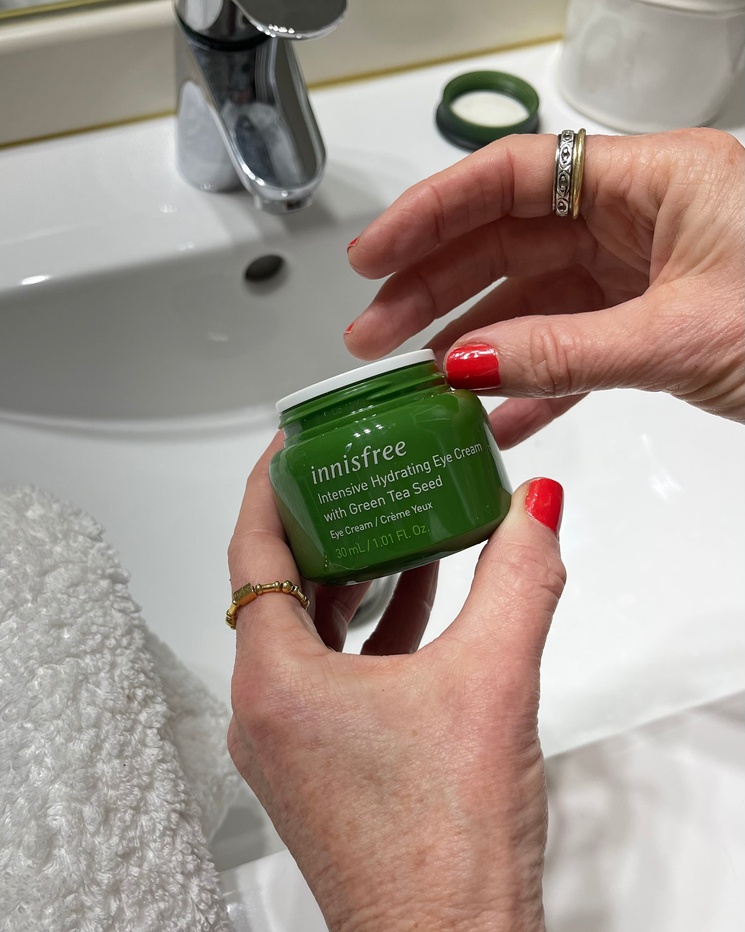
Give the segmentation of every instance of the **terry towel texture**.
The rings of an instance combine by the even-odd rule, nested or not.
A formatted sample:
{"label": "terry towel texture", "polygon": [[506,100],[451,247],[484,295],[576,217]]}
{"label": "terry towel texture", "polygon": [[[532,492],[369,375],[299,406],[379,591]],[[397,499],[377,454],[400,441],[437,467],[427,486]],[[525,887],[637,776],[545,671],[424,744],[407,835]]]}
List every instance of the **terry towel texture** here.
{"label": "terry towel texture", "polygon": [[207,842],[221,821],[240,781],[226,751],[227,711],[146,626],[128,591],[128,578],[95,520],[37,488],[19,487],[0,492],[0,930],[6,932],[228,932],[230,928]]}

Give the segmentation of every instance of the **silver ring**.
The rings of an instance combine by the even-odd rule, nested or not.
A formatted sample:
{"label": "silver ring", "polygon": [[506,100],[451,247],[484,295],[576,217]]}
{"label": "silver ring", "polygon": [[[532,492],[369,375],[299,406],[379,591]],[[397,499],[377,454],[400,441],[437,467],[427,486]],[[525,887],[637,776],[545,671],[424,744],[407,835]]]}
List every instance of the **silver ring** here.
{"label": "silver ring", "polygon": [[578,218],[584,169],[586,131],[583,127],[577,132],[565,130],[557,136],[557,142],[552,209],[557,215],[563,217],[571,216],[573,220]]}
{"label": "silver ring", "polygon": [[553,198],[552,208],[554,213],[562,217],[570,216],[572,209],[572,178],[574,167],[574,152],[576,136],[575,132],[571,130],[564,130],[557,136],[557,146],[555,160],[555,168]]}

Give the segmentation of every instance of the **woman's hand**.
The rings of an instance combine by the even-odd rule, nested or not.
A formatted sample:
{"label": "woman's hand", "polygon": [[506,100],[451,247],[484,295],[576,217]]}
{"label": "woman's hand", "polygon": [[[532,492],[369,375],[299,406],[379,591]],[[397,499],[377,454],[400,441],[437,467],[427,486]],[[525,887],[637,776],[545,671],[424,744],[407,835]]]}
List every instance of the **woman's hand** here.
{"label": "woman's hand", "polygon": [[[540,657],[565,576],[556,536],[561,510],[561,487],[550,480],[538,480],[517,490],[509,514],[483,550],[468,599],[458,616],[439,638],[416,652],[434,597],[435,572],[428,566],[408,573],[363,656],[331,651],[323,640],[341,646],[346,625],[361,594],[356,587],[316,591],[315,624],[295,599],[281,594],[265,594],[239,611],[229,747],[237,767],[259,797],[312,888],[332,932],[394,932],[414,930],[465,932],[543,929],[541,885],[546,819],[543,761],[536,731]],[[250,581],[300,580],[276,510],[267,472],[269,458],[281,445],[275,441],[251,474],[229,555],[233,590]]]}
{"label": "woman's hand", "polygon": [[364,359],[378,358],[502,277],[508,278],[432,340],[453,385],[514,397],[492,413],[492,426],[502,447],[521,441],[595,389],[630,387],[670,393],[712,413],[741,420],[745,412],[743,288],[743,227],[744,149],[732,136],[715,130],[697,129],[634,137],[591,136],[587,139],[580,219],[574,222],[550,213],[556,136],[513,136],[497,142],[408,190],[356,239],[348,251],[352,268],[369,279],[390,275],[373,302],[346,332],[349,351]]}

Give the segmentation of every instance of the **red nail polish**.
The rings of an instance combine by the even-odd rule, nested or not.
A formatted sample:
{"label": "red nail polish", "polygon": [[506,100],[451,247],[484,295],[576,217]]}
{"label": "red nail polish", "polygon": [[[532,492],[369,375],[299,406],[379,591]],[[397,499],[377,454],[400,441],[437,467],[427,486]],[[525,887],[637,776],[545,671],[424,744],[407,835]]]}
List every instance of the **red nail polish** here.
{"label": "red nail polish", "polygon": [[348,252],[357,242],[359,238],[360,237],[356,237],[348,244],[347,249]]}
{"label": "red nail polish", "polygon": [[484,389],[497,388],[500,384],[499,365],[496,352],[491,345],[479,343],[475,343],[455,348],[449,354],[445,362],[448,380],[453,386],[474,389]]}
{"label": "red nail polish", "polygon": [[353,329],[354,325],[355,322],[354,322],[348,326],[345,331],[344,334],[345,337],[351,333]]}
{"label": "red nail polish", "polygon": [[532,481],[528,489],[525,506],[529,515],[551,529],[558,536],[562,518],[564,493],[561,485],[554,480],[546,478],[540,478]]}

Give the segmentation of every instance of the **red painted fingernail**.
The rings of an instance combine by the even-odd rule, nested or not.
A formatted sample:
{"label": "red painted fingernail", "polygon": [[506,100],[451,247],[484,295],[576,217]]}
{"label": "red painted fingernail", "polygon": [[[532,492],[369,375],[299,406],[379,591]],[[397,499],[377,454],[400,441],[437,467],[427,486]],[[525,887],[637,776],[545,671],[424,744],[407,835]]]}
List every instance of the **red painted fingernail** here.
{"label": "red painted fingernail", "polygon": [[353,329],[354,325],[355,322],[354,322],[348,326],[345,331],[344,334],[345,337],[351,333]]}
{"label": "red painted fingernail", "polygon": [[453,386],[474,389],[485,389],[496,388],[500,386],[499,364],[496,352],[491,345],[480,343],[475,343],[455,348],[449,354],[445,363],[448,380]]}
{"label": "red painted fingernail", "polygon": [[359,238],[360,237],[356,237],[348,244],[347,249],[348,252],[357,242]]}
{"label": "red painted fingernail", "polygon": [[546,478],[540,478],[532,481],[528,489],[525,505],[528,514],[552,530],[558,536],[562,518],[564,493],[561,485],[554,480]]}

